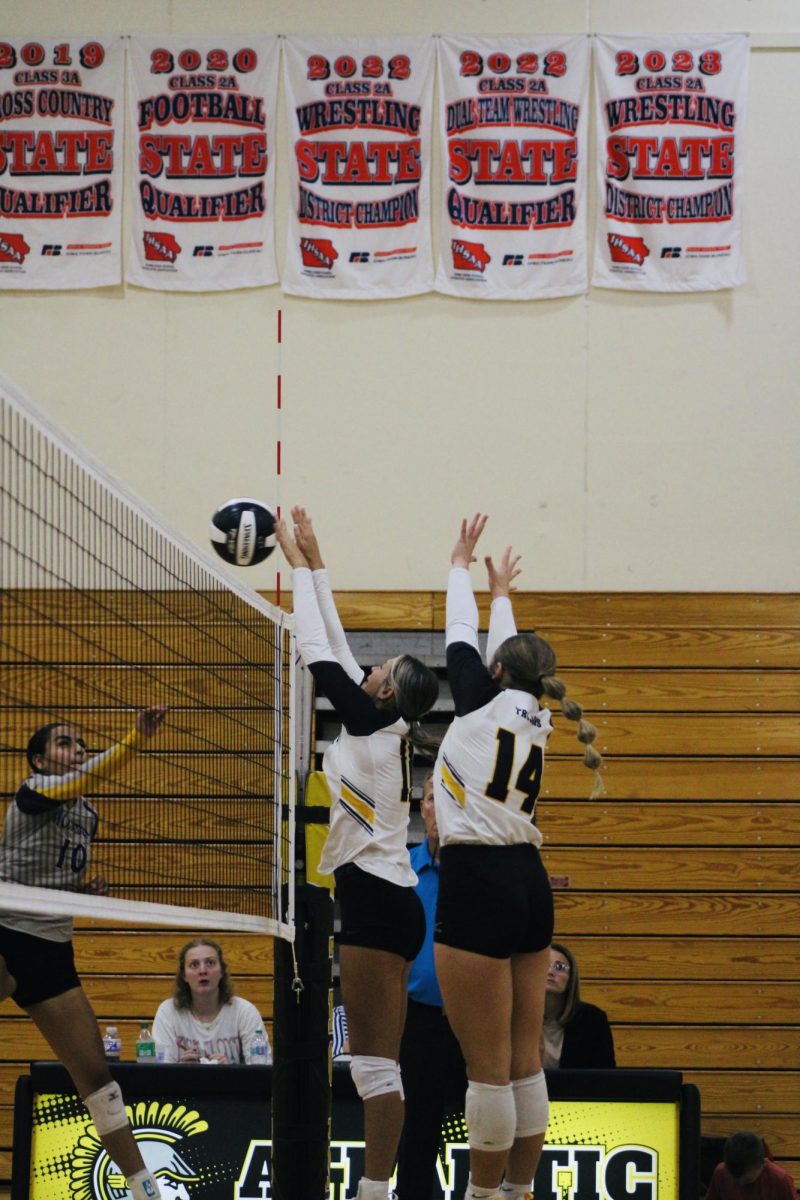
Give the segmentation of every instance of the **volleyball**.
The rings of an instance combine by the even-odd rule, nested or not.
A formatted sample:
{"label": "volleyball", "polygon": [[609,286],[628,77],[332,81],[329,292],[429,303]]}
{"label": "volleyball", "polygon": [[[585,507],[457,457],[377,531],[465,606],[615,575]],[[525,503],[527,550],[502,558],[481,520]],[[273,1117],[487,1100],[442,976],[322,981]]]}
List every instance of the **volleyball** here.
{"label": "volleyball", "polygon": [[209,533],[212,545],[219,556],[230,564],[242,567],[251,566],[261,562],[273,552],[276,543],[275,532],[275,515],[269,507],[258,500],[247,498],[233,498],[220,505],[211,518]]}

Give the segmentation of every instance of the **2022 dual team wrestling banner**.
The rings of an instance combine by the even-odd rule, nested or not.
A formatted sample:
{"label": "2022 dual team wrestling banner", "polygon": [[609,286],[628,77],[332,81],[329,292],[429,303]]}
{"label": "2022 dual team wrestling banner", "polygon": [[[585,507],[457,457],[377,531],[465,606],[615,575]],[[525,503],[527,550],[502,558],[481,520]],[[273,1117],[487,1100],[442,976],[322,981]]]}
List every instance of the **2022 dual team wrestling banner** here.
{"label": "2022 dual team wrestling banner", "polygon": [[589,51],[588,38],[551,36],[526,38],[439,38],[440,123],[443,170],[441,245],[435,289],[449,294],[484,299],[528,299],[576,294],[586,289],[586,141]]}
{"label": "2022 dual team wrestling banner", "polygon": [[595,37],[595,73],[597,89],[598,179],[600,192],[599,217],[592,284],[605,287],[660,291],[716,290],[745,282],[742,242],[742,129],[747,91],[748,45],[747,35],[654,35],[631,37]]}
{"label": "2022 dual team wrestling banner", "polygon": [[119,283],[121,274],[120,231],[123,168],[121,107],[123,79],[123,45],[120,37],[71,36],[67,38],[21,37],[0,38],[0,288],[28,289],[93,287]]}
{"label": "2022 dual team wrestling banner", "polygon": [[131,243],[126,272],[127,281],[144,287],[186,291],[228,289],[267,285],[278,281],[274,255],[274,135],[280,46],[275,36],[208,38],[170,36],[166,38],[135,37],[130,40],[130,118],[132,127],[134,200]]}
{"label": "2022 dual team wrestling banner", "polygon": [[365,299],[401,297],[431,290],[433,279],[430,233],[430,141],[434,54],[432,38],[287,38],[284,43],[285,80],[290,129],[291,201],[283,289],[288,293],[322,298]]}

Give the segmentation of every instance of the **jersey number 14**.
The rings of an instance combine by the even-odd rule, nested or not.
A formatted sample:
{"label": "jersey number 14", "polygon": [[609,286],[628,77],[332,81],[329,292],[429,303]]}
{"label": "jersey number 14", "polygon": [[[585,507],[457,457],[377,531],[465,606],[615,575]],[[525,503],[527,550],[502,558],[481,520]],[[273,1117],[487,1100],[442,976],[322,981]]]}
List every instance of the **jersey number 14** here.
{"label": "jersey number 14", "polygon": [[[503,728],[498,728],[496,735],[498,745],[493,774],[485,789],[485,795],[504,804],[508,797],[510,783],[514,762],[516,739],[515,733]],[[541,784],[543,760],[543,752],[540,746],[531,745],[529,753],[519,771],[514,784],[514,789],[524,795],[525,799],[519,809],[528,815],[532,815]]]}

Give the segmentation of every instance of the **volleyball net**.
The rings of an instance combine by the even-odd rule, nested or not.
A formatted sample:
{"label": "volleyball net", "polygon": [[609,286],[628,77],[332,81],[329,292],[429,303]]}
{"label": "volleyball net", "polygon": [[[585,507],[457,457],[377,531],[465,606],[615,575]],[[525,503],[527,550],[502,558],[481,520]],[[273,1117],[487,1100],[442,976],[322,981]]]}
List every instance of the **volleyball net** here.
{"label": "volleyball net", "polygon": [[[0,848],[0,911],[52,915],[69,914],[180,927],[258,931],[294,938],[294,813],[302,666],[296,660],[291,618],[230,577],[155,514],[38,409],[12,382],[0,374],[0,796],[9,815]],[[61,795],[52,775],[34,775],[25,751],[33,732],[51,723],[63,724],[85,739],[87,761],[64,777]],[[150,736],[144,709],[168,705],[166,719]]]}

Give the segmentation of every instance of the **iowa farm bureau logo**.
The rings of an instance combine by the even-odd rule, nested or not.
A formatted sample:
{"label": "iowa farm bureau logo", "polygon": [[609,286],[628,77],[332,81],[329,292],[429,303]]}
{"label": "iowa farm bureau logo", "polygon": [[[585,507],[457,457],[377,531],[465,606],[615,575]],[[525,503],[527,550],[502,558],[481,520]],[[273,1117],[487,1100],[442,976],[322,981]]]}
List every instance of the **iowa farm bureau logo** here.
{"label": "iowa farm bureau logo", "polygon": [[22,265],[31,248],[25,241],[22,234],[0,233],[0,263],[12,263],[16,265]]}
{"label": "iowa farm bureau logo", "polygon": [[642,237],[632,237],[616,233],[608,233],[607,238],[612,262],[642,267],[650,252]]}

